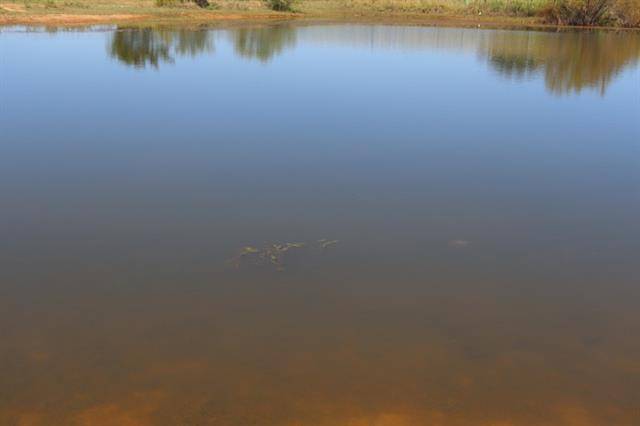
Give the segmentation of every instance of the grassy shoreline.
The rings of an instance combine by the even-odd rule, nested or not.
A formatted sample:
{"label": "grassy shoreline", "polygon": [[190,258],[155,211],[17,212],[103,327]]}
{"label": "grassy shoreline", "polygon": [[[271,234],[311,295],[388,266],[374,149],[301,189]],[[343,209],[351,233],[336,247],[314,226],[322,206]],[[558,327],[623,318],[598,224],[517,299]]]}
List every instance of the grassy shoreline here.
{"label": "grassy shoreline", "polygon": [[[548,23],[534,11],[541,6],[538,0],[499,0],[502,2],[457,0],[300,0],[295,4],[293,12],[278,12],[271,10],[261,0],[223,0],[212,2],[213,7],[204,10],[191,3],[184,3],[169,7],[158,7],[154,0],[42,0],[0,1],[0,25],[73,26],[108,24],[141,26],[156,25],[207,25],[245,23],[259,23],[292,20],[301,20],[307,22],[356,22],[468,27],[473,26],[522,28],[559,27]],[[530,5],[530,10],[525,9],[525,4]],[[606,29],[611,26],[599,26]]]}

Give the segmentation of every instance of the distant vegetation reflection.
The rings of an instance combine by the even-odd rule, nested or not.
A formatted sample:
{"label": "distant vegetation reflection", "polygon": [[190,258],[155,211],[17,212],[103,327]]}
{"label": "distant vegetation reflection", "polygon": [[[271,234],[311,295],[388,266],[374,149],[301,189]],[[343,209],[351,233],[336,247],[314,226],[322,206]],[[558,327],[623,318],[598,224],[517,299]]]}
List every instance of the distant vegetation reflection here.
{"label": "distant vegetation reflection", "polygon": [[[194,56],[201,54],[215,52],[215,36],[220,34],[215,31],[197,30],[128,29],[115,31],[110,41],[109,51],[111,56],[128,65],[140,68],[148,66],[158,68],[161,63],[173,63],[176,56]],[[267,62],[287,48],[294,47],[296,42],[296,29],[291,26],[278,25],[266,27],[233,29],[227,32],[237,54],[242,57]]]}
{"label": "distant vegetation reflection", "polygon": [[235,50],[237,54],[243,57],[260,60],[262,62],[267,62],[277,55],[282,53],[285,49],[294,47],[296,43],[296,31],[294,27],[287,25],[280,25],[260,28],[248,28],[238,29],[232,32],[232,37]]}
{"label": "distant vegetation reflection", "polygon": [[640,37],[630,33],[592,32],[549,33],[535,32],[495,32],[486,40],[486,44],[481,48],[481,52],[487,56],[491,67],[504,76],[512,78],[520,78],[537,73],[543,73],[547,90],[556,94],[576,93],[586,88],[597,89],[602,95],[610,83],[625,67],[636,64],[640,58]]}
{"label": "distant vegetation reflection", "polygon": [[191,56],[215,52],[214,38],[226,36],[238,56],[266,63],[287,49],[293,48],[300,37],[311,43],[364,46],[371,48],[407,50],[442,49],[457,51],[474,51],[487,60],[490,67],[506,78],[523,78],[541,74],[548,90],[555,94],[577,93],[585,89],[594,89],[603,94],[616,75],[629,66],[637,65],[640,60],[640,37],[635,33],[582,31],[570,32],[500,31],[398,27],[298,27],[285,24],[279,25],[224,30],[161,30],[157,29],[121,30],[114,32],[110,42],[110,55],[125,64],[141,68],[148,66],[157,67],[162,63],[173,63],[176,56]]}
{"label": "distant vegetation reflection", "polygon": [[157,68],[160,63],[173,63],[175,55],[184,56],[195,56],[202,53],[212,53],[215,49],[213,32],[209,31],[177,30],[138,29],[134,30],[119,30],[114,32],[110,42],[110,55],[128,65],[142,68],[148,65]]}

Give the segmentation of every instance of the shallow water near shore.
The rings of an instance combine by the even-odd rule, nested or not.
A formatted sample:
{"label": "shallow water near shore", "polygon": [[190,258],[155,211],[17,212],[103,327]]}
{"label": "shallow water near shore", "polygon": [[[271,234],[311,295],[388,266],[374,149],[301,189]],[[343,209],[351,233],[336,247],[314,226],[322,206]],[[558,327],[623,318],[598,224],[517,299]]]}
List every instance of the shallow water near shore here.
{"label": "shallow water near shore", "polygon": [[78,31],[35,31],[23,28],[2,29],[0,39],[0,425],[320,425],[379,426],[638,425],[640,417],[640,34],[632,32],[549,32],[354,25],[272,26],[201,30],[108,28]]}

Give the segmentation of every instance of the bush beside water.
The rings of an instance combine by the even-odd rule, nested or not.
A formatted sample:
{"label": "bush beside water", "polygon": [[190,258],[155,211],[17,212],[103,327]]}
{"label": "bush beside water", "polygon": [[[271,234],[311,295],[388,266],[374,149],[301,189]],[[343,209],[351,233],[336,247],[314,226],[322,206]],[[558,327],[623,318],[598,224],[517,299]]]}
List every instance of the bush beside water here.
{"label": "bush beside water", "polygon": [[266,0],[266,6],[275,11],[292,11],[293,4],[293,0]]}
{"label": "bush beside water", "polygon": [[542,15],[548,23],[556,23],[559,25],[568,25],[589,26],[606,24],[607,22],[613,1],[611,0],[555,0],[542,11]]}
{"label": "bush beside water", "polygon": [[634,26],[640,26],[640,0],[553,0],[539,13],[547,23],[562,25],[589,26],[607,25],[633,27]]}
{"label": "bush beside water", "polygon": [[616,0],[612,5],[610,14],[611,24],[619,26],[630,27],[640,27],[640,0]]}
{"label": "bush beside water", "polygon": [[208,0],[155,0],[156,6],[161,7],[168,7],[180,5],[191,1],[201,8],[207,8],[211,5]]}

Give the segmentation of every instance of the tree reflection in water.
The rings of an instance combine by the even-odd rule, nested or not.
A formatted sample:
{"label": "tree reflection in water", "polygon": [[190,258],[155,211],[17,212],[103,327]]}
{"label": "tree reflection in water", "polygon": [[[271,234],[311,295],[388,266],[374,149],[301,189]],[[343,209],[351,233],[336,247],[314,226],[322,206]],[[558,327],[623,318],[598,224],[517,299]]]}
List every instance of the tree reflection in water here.
{"label": "tree reflection in water", "polygon": [[[489,31],[479,30],[473,34],[466,30],[444,29],[406,29],[391,27],[376,28],[376,44],[381,49],[425,49],[443,48],[451,50],[476,50],[481,58],[486,58],[490,67],[505,78],[523,78],[542,75],[549,92],[560,95],[580,92],[585,89],[596,89],[603,95],[607,87],[622,70],[637,63],[640,59],[640,37],[631,32],[577,31],[555,33],[536,31]],[[359,33],[365,31],[354,27],[333,27],[329,41],[322,31],[285,24],[267,26],[238,28],[225,30],[180,30],[158,29],[120,30],[114,32],[110,44],[110,54],[125,64],[141,68],[149,65],[157,68],[160,63],[173,63],[176,56],[193,56],[213,52],[215,35],[226,34],[236,54],[242,58],[256,59],[265,64],[287,49],[295,47],[298,37],[298,31],[305,31],[305,39],[341,44],[372,45],[369,37],[358,37]],[[456,46],[456,38],[465,36],[464,47]]]}
{"label": "tree reflection in water", "polygon": [[276,55],[280,54],[287,48],[294,47],[296,43],[296,29],[289,25],[279,25],[259,28],[246,28],[238,29],[232,32],[232,37],[236,53],[242,57],[259,59],[262,62],[268,62]]}
{"label": "tree reflection in water", "polygon": [[559,33],[502,31],[492,33],[480,50],[481,54],[487,56],[491,67],[503,76],[520,78],[537,73],[543,74],[548,92],[560,95],[574,92],[578,93],[585,89],[595,89],[604,94],[608,85],[623,69],[636,63],[640,58],[640,38],[635,34],[623,32],[577,32]]}
{"label": "tree reflection in water", "polygon": [[[161,63],[173,63],[176,56],[195,56],[206,53],[211,53],[215,50],[214,35],[218,32],[211,30],[187,30],[153,29],[132,29],[115,31],[110,41],[109,51],[111,56],[128,65],[144,69],[147,65],[158,68]],[[296,38],[296,31],[294,27],[286,25],[277,25],[268,27],[250,28],[244,28],[229,30],[229,36],[236,52],[239,56],[258,60],[262,62],[268,62],[276,55],[282,53],[286,48],[295,46]]]}
{"label": "tree reflection in water", "polygon": [[212,53],[215,49],[213,32],[200,30],[168,30],[147,28],[143,29],[119,30],[115,31],[110,42],[110,55],[128,65],[144,69],[147,65],[158,68],[160,63],[174,63],[174,55],[185,56],[196,56],[202,53]]}

